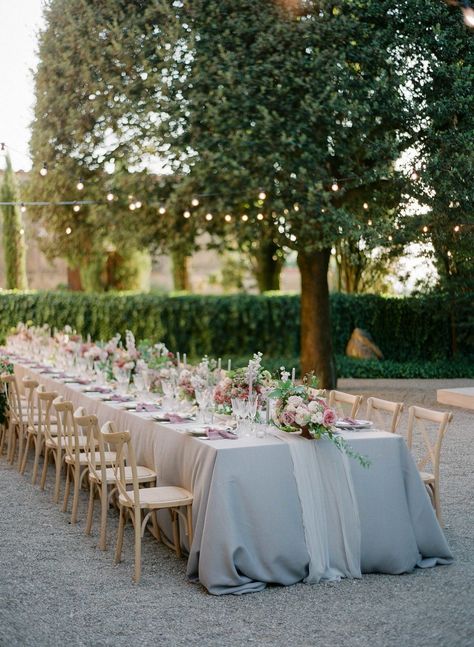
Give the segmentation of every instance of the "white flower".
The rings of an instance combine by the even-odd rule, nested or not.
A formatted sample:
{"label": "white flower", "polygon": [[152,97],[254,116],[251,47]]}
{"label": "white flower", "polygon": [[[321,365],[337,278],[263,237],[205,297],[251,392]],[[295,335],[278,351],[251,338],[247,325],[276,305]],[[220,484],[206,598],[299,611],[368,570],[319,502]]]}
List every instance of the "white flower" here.
{"label": "white flower", "polygon": [[322,408],[320,403],[316,401],[312,401],[308,403],[308,408],[311,413],[315,413],[320,412]]}
{"label": "white flower", "polygon": [[289,405],[296,408],[302,405],[304,401],[303,400],[300,396],[295,395],[288,397],[288,405]]}
{"label": "white flower", "polygon": [[310,419],[308,411],[305,409],[299,408],[296,413],[295,420],[296,424],[300,426],[304,426],[308,423]]}
{"label": "white flower", "polygon": [[313,413],[311,416],[311,422],[317,424],[322,424],[323,422],[323,413],[320,411],[316,412],[318,413]]}

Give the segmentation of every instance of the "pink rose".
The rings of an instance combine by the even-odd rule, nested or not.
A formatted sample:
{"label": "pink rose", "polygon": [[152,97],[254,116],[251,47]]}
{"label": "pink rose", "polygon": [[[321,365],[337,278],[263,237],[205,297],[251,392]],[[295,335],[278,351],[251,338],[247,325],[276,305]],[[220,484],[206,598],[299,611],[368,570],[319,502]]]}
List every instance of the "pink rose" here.
{"label": "pink rose", "polygon": [[293,426],[295,422],[295,413],[291,411],[286,410],[281,413],[280,418],[281,423],[286,426]]}
{"label": "pink rose", "polygon": [[330,410],[329,408],[325,410],[323,418],[323,425],[327,427],[329,427],[335,424],[336,420],[336,416],[335,412],[331,409]]}

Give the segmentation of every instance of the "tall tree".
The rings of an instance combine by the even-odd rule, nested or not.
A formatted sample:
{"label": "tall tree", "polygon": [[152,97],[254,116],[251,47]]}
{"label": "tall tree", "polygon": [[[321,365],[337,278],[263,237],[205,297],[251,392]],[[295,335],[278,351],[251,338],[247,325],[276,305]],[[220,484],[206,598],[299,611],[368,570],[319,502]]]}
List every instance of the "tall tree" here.
{"label": "tall tree", "polygon": [[[161,83],[155,95],[162,120],[156,125],[167,148],[168,162],[182,180],[175,188],[173,198],[189,209],[194,195],[205,193],[206,199],[192,211],[193,217],[213,234],[222,235],[227,231],[243,240],[267,240],[296,250],[302,282],[301,321],[302,371],[315,370],[325,388],[335,386],[336,379],[332,348],[327,273],[332,244],[344,234],[367,226],[367,219],[386,222],[388,193],[400,193],[400,177],[393,166],[408,140],[403,135],[408,117],[408,100],[402,89],[406,81],[401,22],[386,19],[395,10],[393,1],[349,1],[337,6],[330,1],[281,3],[266,0],[257,4],[249,0],[194,1],[158,4],[166,15],[159,44]],[[404,3],[395,3],[397,10],[403,13]],[[362,208],[367,201],[369,213]]]}
{"label": "tall tree", "polygon": [[[18,289],[22,290],[27,289],[26,260],[26,252],[20,212],[17,205],[2,205],[3,221],[3,245],[5,265],[6,285],[6,289]],[[0,194],[1,202],[18,202],[18,196],[16,182],[9,155],[7,154],[5,158],[6,165]]]}

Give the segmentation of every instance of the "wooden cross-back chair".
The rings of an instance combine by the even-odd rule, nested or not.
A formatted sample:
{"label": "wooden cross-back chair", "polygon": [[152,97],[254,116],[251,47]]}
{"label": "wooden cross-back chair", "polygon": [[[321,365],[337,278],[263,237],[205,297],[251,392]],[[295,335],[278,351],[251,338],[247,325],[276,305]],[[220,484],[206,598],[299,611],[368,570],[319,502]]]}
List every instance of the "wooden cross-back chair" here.
{"label": "wooden cross-back chair", "polygon": [[348,416],[355,419],[359,410],[364,397],[360,395],[355,395],[335,390],[330,390],[328,398],[328,405],[334,409],[335,409],[338,416],[342,418]]}
{"label": "wooden cross-back chair", "polygon": [[[107,444],[100,433],[98,421],[96,415],[84,415],[83,410],[78,409],[74,415],[76,424],[87,436],[89,443],[97,443],[98,452],[89,451],[88,455],[89,463],[89,484],[90,490],[89,503],[86,527],[86,534],[90,534],[92,527],[95,494],[97,494],[101,504],[101,518],[98,548],[105,550],[107,545],[107,514],[110,503],[117,490],[117,481],[115,473],[112,467],[115,459],[115,453],[108,450]],[[157,473],[145,466],[136,466],[137,478],[140,485],[150,485],[156,483]],[[127,466],[125,470],[125,478],[128,484],[132,482],[131,468]]]}
{"label": "wooden cross-back chair", "polygon": [[[421,457],[417,462],[417,466],[424,484],[427,489],[440,524],[442,524],[442,520],[440,500],[440,456],[442,443],[449,424],[452,420],[453,416],[452,412],[440,412],[416,406],[410,406],[409,411],[407,443],[409,448],[413,451],[415,434],[421,437],[423,450]],[[432,472],[426,471],[431,467]]]}
{"label": "wooden cross-back chair", "polygon": [[404,403],[389,401],[374,397],[369,397],[367,400],[367,419],[371,421],[380,429],[391,433],[395,433],[399,424],[404,407]]}
{"label": "wooden cross-back chair", "polygon": [[[135,556],[134,581],[138,584],[141,574],[141,542],[147,523],[151,520],[159,538],[164,539],[158,528],[156,512],[163,509],[168,509],[171,516],[173,532],[173,543],[163,542],[175,549],[177,556],[181,556],[179,525],[179,517],[181,517],[188,536],[189,548],[191,548],[193,535],[192,520],[192,507],[193,497],[192,493],[183,488],[175,486],[162,486],[147,488],[140,488],[134,451],[129,431],[117,432],[114,423],[109,421],[102,427],[100,432],[105,442],[114,448],[116,453],[113,465],[119,496],[120,515],[115,556],[115,563],[121,562],[121,558],[126,514],[131,518],[135,535]],[[131,474],[131,482],[128,480],[126,470],[128,466]],[[131,489],[127,489],[127,485],[132,485]]]}
{"label": "wooden cross-back chair", "polygon": [[24,474],[28,458],[28,453],[31,445],[36,446],[38,429],[37,428],[38,422],[36,406],[36,390],[40,384],[37,379],[27,376],[22,379],[23,388],[25,393],[26,415],[27,422],[26,435],[26,441],[22,457],[20,469],[20,473]]}
{"label": "wooden cross-back chair", "polygon": [[12,465],[14,461],[16,450],[18,444],[18,468],[20,469],[27,426],[27,422],[23,411],[21,398],[17,380],[14,374],[5,374],[0,377],[4,386],[7,400],[8,410],[8,421],[6,429],[7,441],[7,459]]}

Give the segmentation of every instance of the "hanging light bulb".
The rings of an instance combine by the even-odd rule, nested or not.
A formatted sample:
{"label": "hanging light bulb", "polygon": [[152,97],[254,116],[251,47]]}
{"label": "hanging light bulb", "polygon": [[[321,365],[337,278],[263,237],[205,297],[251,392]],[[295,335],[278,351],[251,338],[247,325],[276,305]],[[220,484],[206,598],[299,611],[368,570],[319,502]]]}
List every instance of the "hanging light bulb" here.
{"label": "hanging light bulb", "polygon": [[457,224],[454,228],[454,232],[456,232],[456,233],[460,231],[460,226],[458,225]]}
{"label": "hanging light bulb", "polygon": [[211,221],[213,219],[213,215],[211,213],[207,213],[205,217],[205,218],[207,221]]}
{"label": "hanging light bulb", "polygon": [[136,209],[136,204],[133,202],[129,204],[129,208],[132,212],[133,211]]}
{"label": "hanging light bulb", "polygon": [[48,168],[46,162],[44,162],[42,167],[40,170],[40,175],[44,177],[45,176],[46,176],[48,172]]}
{"label": "hanging light bulb", "polygon": [[416,169],[413,169],[410,175],[410,179],[413,181],[417,181],[419,178],[418,171],[417,173]]}
{"label": "hanging light bulb", "polygon": [[184,211],[183,215],[185,219],[186,219],[190,218],[191,214],[189,211]]}
{"label": "hanging light bulb", "polygon": [[135,204],[135,208],[137,209],[141,208],[142,204],[141,201],[136,201]]}
{"label": "hanging light bulb", "polygon": [[450,252],[449,249],[447,252],[447,256],[450,257],[452,256],[451,250]]}
{"label": "hanging light bulb", "polygon": [[79,204],[75,204],[73,207],[73,211],[77,213],[78,212],[80,211],[80,206]]}
{"label": "hanging light bulb", "polygon": [[193,198],[191,202],[192,206],[195,207],[199,205],[199,200],[197,198]]}
{"label": "hanging light bulb", "polygon": [[76,186],[79,191],[82,191],[84,188],[84,184],[82,178],[80,178],[79,181]]}
{"label": "hanging light bulb", "polygon": [[114,194],[110,192],[106,195],[107,201],[112,202],[114,199]]}
{"label": "hanging light bulb", "polygon": [[266,198],[266,193],[262,190],[261,189],[258,195],[258,198],[261,200],[265,200]]}
{"label": "hanging light bulb", "polygon": [[369,206],[367,202],[364,202],[363,204],[363,208],[366,210],[368,210]]}
{"label": "hanging light bulb", "polygon": [[423,228],[423,232],[426,233],[428,232],[428,226],[425,225]]}
{"label": "hanging light bulb", "polygon": [[159,209],[159,213],[162,215],[166,213],[166,208],[163,206],[162,205]]}
{"label": "hanging light bulb", "polygon": [[247,214],[243,214],[241,218],[243,222],[247,222],[248,220],[248,216]]}
{"label": "hanging light bulb", "polygon": [[299,206],[296,202],[293,206],[294,211],[297,212],[299,211]]}
{"label": "hanging light bulb", "polygon": [[262,213],[258,213],[257,216],[257,220],[262,221],[264,219],[264,215]]}
{"label": "hanging light bulb", "polygon": [[392,241],[393,239],[392,235],[389,235],[388,238],[389,241]]}
{"label": "hanging light bulb", "polygon": [[25,231],[22,227],[19,231],[20,236],[23,236],[25,232]]}
{"label": "hanging light bulb", "polygon": [[24,203],[22,201],[20,209],[21,213],[25,213],[26,211],[26,207]]}
{"label": "hanging light bulb", "polygon": [[230,222],[232,220],[232,216],[230,214],[226,214],[224,218],[226,222]]}
{"label": "hanging light bulb", "polygon": [[332,191],[337,192],[339,190],[339,186],[337,182],[338,181],[334,181],[332,185],[331,186]]}
{"label": "hanging light bulb", "polygon": [[369,225],[367,226],[372,226],[372,221],[370,218],[367,223]]}
{"label": "hanging light bulb", "polygon": [[70,235],[72,232],[72,231],[71,227],[67,227],[65,231],[66,235]]}

